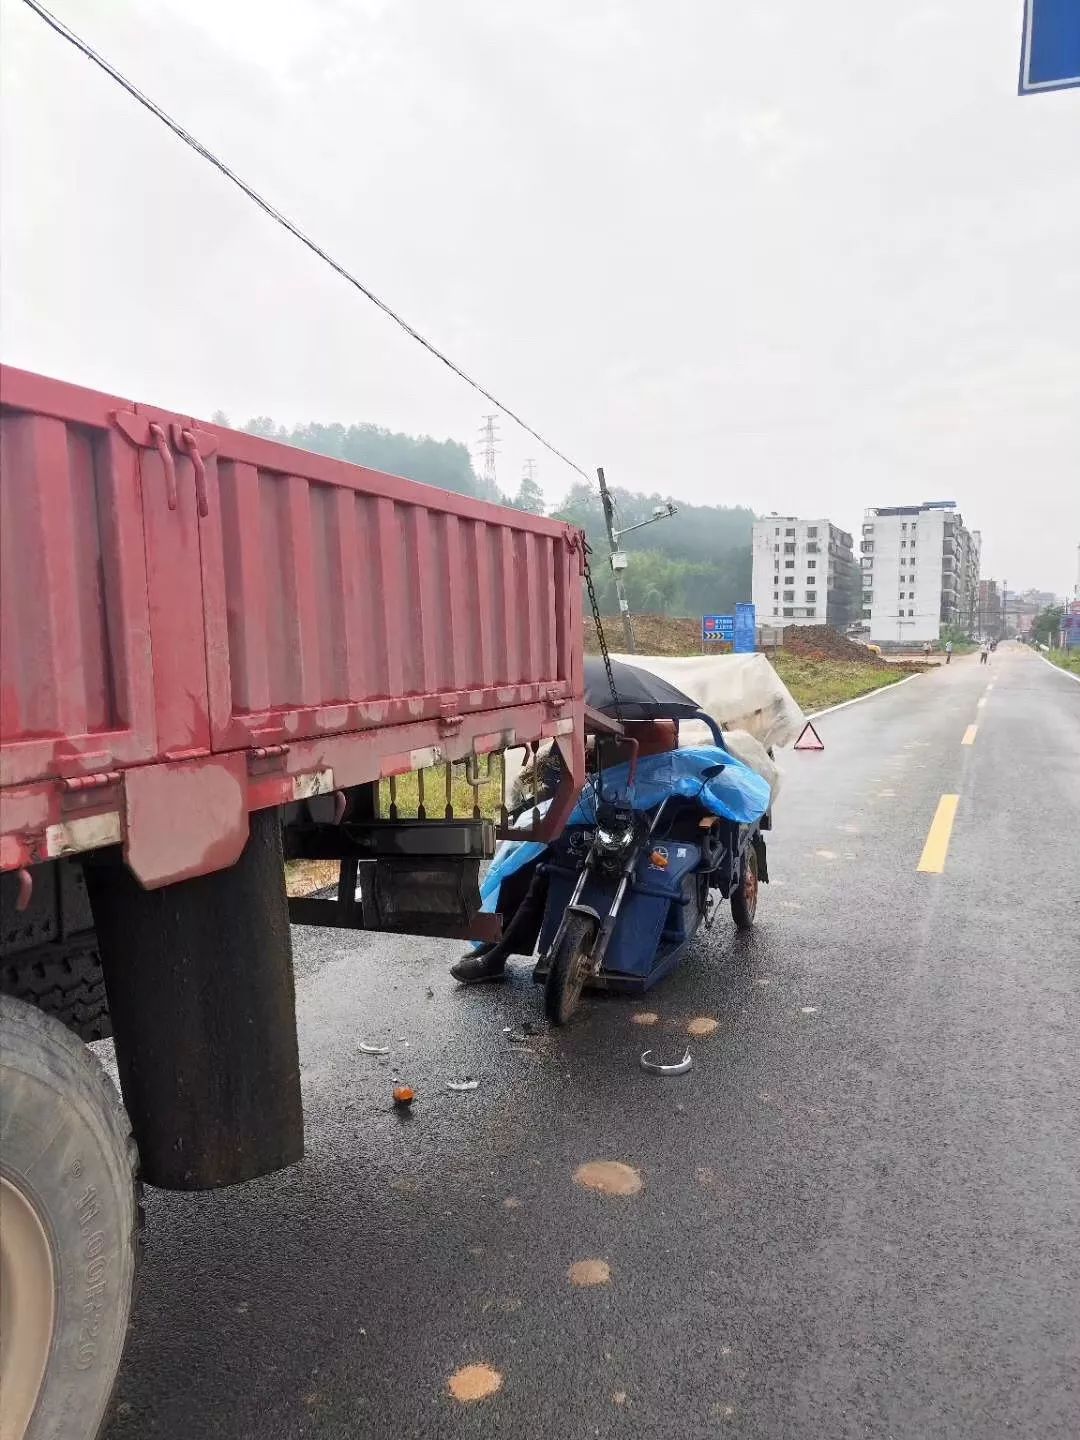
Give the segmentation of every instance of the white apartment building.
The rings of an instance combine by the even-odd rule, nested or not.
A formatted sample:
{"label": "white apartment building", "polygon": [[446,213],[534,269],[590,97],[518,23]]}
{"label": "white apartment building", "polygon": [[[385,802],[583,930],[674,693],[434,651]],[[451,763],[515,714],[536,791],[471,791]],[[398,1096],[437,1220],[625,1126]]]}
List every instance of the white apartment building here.
{"label": "white apartment building", "polygon": [[859,577],[852,550],[852,536],[827,520],[774,515],[757,520],[753,528],[752,596],[759,625],[774,626],[797,624],[829,624],[841,629],[859,617]]}
{"label": "white apartment building", "polygon": [[980,533],[967,530],[953,500],[919,505],[869,508],[865,513],[860,544],[862,579],[862,617],[869,621],[871,641],[884,645],[917,645],[938,641],[944,623],[969,631],[977,627]]}

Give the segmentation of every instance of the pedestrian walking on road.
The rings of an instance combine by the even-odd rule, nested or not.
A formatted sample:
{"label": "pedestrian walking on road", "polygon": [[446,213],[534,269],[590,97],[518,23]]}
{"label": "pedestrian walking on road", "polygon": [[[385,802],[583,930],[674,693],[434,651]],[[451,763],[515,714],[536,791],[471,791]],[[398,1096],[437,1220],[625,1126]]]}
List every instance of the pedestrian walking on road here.
{"label": "pedestrian walking on road", "polygon": [[950,664],[953,647],[951,640],[946,642],[944,649],[945,649],[945,661],[946,665]]}
{"label": "pedestrian walking on road", "polygon": [[924,656],[927,660],[930,658],[932,651],[931,643],[928,640],[924,645]]}
{"label": "pedestrian walking on road", "polygon": [[990,644],[989,640],[984,640],[980,648],[980,665],[988,664],[988,660],[990,651]]}

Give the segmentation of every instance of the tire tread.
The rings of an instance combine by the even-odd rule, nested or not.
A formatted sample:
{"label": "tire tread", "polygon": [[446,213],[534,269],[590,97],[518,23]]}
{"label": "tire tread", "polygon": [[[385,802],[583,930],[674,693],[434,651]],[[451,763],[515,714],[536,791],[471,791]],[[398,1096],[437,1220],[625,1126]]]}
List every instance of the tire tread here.
{"label": "tire tread", "polygon": [[108,1001],[100,958],[91,936],[85,943],[73,948],[61,949],[59,945],[7,959],[0,970],[0,993],[25,1001],[46,1014],[55,1016],[82,1040],[93,1041],[107,1038],[112,1034]]}

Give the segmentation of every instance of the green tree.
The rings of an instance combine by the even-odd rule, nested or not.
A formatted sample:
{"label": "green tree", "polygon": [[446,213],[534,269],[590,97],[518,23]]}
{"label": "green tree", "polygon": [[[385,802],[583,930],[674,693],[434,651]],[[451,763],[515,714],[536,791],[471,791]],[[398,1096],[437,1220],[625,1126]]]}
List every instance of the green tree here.
{"label": "green tree", "polygon": [[955,646],[968,643],[972,639],[969,626],[961,624],[944,623],[939,628],[939,642],[942,646],[947,643],[951,643]]}
{"label": "green tree", "polygon": [[[699,505],[677,500],[676,514],[640,531],[627,535],[622,543],[629,553],[637,549],[658,550],[676,559],[714,563],[731,550],[744,550],[749,560],[755,514],[750,508]],[[579,481],[571,489],[557,511],[558,516],[581,526],[593,544],[606,544],[603,515],[596,486]],[[616,528],[622,528],[650,518],[655,508],[666,503],[670,497],[659,493],[648,494],[615,488],[611,491],[616,511]]]}
{"label": "green tree", "polygon": [[1044,609],[1036,616],[1032,626],[1032,634],[1037,643],[1052,647],[1056,644],[1060,633],[1064,615],[1064,606],[1052,606]]}
{"label": "green tree", "polygon": [[[622,575],[631,611],[638,613],[656,613],[684,616],[733,611],[735,604],[750,594],[750,557],[734,551],[724,563],[705,564],[674,559],[660,551],[636,551],[628,556],[628,564]],[[607,615],[617,615],[618,604],[613,575],[606,557],[606,546],[594,552],[592,570],[600,610]]]}
{"label": "green tree", "polygon": [[[624,578],[631,610],[687,616],[731,612],[735,604],[751,597],[753,511],[745,507],[706,506],[677,502],[677,514],[626,536],[621,542],[629,559]],[[584,529],[594,550],[593,572],[601,607],[605,614],[617,614],[617,601],[607,556],[608,544],[597,487],[581,482],[573,485],[556,515]],[[613,490],[617,529],[649,519],[656,507],[667,502],[668,496]]]}
{"label": "green tree", "polygon": [[537,515],[546,515],[546,505],[542,489],[534,479],[527,475],[522,478],[516,495],[508,503],[516,509]]}
{"label": "green tree", "polygon": [[462,494],[502,502],[503,495],[475,474],[468,449],[464,444],[450,439],[439,441],[429,436],[412,436],[367,423],[352,424],[313,422],[286,427],[278,425],[269,416],[251,418],[243,428],[246,432]]}

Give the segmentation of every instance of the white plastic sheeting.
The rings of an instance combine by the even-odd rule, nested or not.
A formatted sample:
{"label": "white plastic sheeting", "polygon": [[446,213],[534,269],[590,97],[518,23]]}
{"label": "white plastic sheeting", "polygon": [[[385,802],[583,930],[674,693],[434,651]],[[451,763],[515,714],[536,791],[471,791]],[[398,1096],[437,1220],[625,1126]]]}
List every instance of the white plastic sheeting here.
{"label": "white plastic sheeting", "polygon": [[[793,743],[805,723],[805,716],[765,655],[757,653],[679,657],[620,655],[615,657],[667,680],[700,705],[701,710],[727,729],[746,732],[768,749]],[[708,743],[708,729],[696,722],[680,723],[680,744],[690,745]]]}
{"label": "white plastic sheeting", "polygon": [[[806,723],[804,714],[764,654],[677,657],[622,655],[616,657],[657,675],[678,687],[725,729],[724,740],[730,751],[770,783],[773,804],[779,792],[781,771],[766,750],[792,743]],[[506,804],[513,804],[515,782],[523,772],[525,755],[520,749],[506,753]],[[682,721],[679,728],[680,747],[712,743],[709,729],[699,722]]]}

